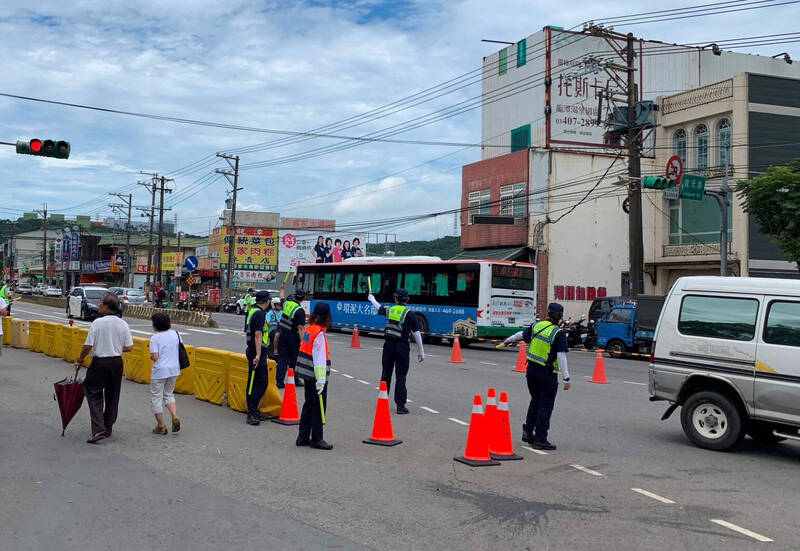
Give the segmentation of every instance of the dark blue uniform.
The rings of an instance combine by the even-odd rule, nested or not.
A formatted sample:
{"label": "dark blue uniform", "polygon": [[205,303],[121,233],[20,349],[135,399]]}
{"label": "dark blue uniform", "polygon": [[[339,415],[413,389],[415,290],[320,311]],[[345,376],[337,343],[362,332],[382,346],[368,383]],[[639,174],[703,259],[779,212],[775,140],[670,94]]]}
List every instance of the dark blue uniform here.
{"label": "dark blue uniform", "polygon": [[[545,368],[528,360],[526,375],[527,386],[531,397],[526,419],[526,423],[522,430],[534,433],[534,440],[538,442],[547,441],[547,437],[550,426],[550,421],[559,384],[558,379],[558,373],[553,372],[552,366],[558,352],[569,352],[568,339],[565,331],[561,330],[556,334],[547,362],[550,367]],[[526,344],[530,344],[533,334],[533,324],[523,332],[523,340]]]}
{"label": "dark blue uniform", "polygon": [[[422,330],[414,312],[408,310],[402,324],[401,336],[398,338],[385,334],[385,341],[382,353],[382,368],[381,381],[385,381],[387,386],[387,392],[391,387],[392,373],[395,372],[396,382],[394,397],[395,402],[398,408],[404,408],[407,400],[406,380],[409,369],[409,355],[410,351],[409,338],[411,333]],[[390,307],[382,306],[377,310],[379,315],[386,316]]]}
{"label": "dark blue uniform", "polygon": [[[248,363],[248,377],[246,390],[248,413],[253,416],[258,417],[259,413],[259,405],[268,385],[267,351],[263,345],[263,340],[255,343],[255,332],[264,330],[267,312],[256,306],[256,311],[250,318],[247,335],[247,344],[246,355]],[[258,347],[262,348],[259,363],[253,367],[253,360],[257,354]]]}
{"label": "dark blue uniform", "polygon": [[[278,388],[283,388],[286,375],[288,368],[294,369],[299,351],[300,345],[300,338],[297,331],[298,326],[304,326],[306,322],[306,315],[304,310],[301,306],[294,313],[292,317],[292,327],[291,331],[279,327],[278,357],[276,371],[276,379]],[[300,379],[296,378],[296,385],[301,386]]]}

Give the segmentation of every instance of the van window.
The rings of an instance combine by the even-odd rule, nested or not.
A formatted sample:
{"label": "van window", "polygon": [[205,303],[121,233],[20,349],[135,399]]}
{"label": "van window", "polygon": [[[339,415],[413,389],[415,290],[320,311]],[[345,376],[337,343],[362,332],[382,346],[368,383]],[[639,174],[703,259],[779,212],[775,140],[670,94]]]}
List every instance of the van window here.
{"label": "van window", "polygon": [[620,323],[630,323],[632,318],[632,314],[633,310],[628,308],[619,308],[621,309],[616,309],[609,312],[604,319],[605,322]]}
{"label": "van window", "polygon": [[782,345],[800,347],[800,302],[778,301],[772,301],[769,306],[763,340],[768,343]]}
{"label": "van window", "polygon": [[686,335],[745,341],[753,340],[755,332],[756,318],[759,304],[757,300],[753,299],[698,296],[686,296],[683,300],[678,325],[679,332]]}

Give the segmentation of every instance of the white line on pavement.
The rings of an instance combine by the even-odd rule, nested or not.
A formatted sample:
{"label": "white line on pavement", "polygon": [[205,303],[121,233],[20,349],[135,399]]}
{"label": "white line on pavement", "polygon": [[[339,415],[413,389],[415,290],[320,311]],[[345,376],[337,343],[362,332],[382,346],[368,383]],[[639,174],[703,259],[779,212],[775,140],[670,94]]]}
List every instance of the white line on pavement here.
{"label": "white line on pavement", "polygon": [[647,383],[643,383],[630,381],[623,381],[624,383],[636,385],[647,386]]}
{"label": "white line on pavement", "polygon": [[381,350],[384,348],[382,347],[372,347],[377,350]]}
{"label": "white line on pavement", "polygon": [[761,542],[772,542],[772,539],[757,533],[751,531],[726,521],[719,519],[711,519],[711,522],[715,523],[721,526],[725,527],[742,534],[748,536]]}
{"label": "white line on pavement", "polygon": [[367,381],[363,381],[365,380],[358,379],[357,381],[360,383],[367,385],[371,384]]}
{"label": "white line on pavement", "polygon": [[538,450],[528,446],[521,446],[521,447],[534,453],[541,455],[548,455],[548,453],[542,450]]}
{"label": "white line on pavement", "polygon": [[604,477],[605,475],[597,471],[592,470],[577,464],[571,464],[570,466],[576,469],[596,477]]}
{"label": "white line on pavement", "polygon": [[413,403],[413,400],[409,399],[407,399],[408,404],[409,403]]}
{"label": "white line on pavement", "polygon": [[448,420],[464,426],[468,426],[468,423],[465,422],[455,418],[450,417],[452,418],[448,418]]}
{"label": "white line on pavement", "polygon": [[190,328],[192,329],[184,329],[184,331],[191,332],[196,332],[208,334],[213,335],[221,335],[221,333],[213,331],[204,330],[195,328]]}
{"label": "white line on pavement", "polygon": [[337,372],[339,371],[333,368],[331,368],[331,371],[335,373],[339,373]]}
{"label": "white line on pavement", "polygon": [[436,354],[426,354],[426,356],[433,357],[438,357],[438,355]]}
{"label": "white line on pavement", "polygon": [[480,364],[494,366],[500,365],[499,364],[491,362],[485,362],[481,361]]}
{"label": "white line on pavement", "polygon": [[427,411],[434,414],[438,414],[440,412],[425,406],[420,406],[420,409]]}
{"label": "white line on pavement", "polygon": [[354,377],[348,374],[344,373],[342,373],[343,376],[350,379],[353,379]]}
{"label": "white line on pavement", "polygon": [[134,329],[130,329],[131,332],[145,335],[152,336],[152,331],[148,332]]}
{"label": "white line on pavement", "polygon": [[631,490],[640,494],[651,498],[665,504],[675,504],[675,501],[669,499],[659,495],[640,488],[631,488]]}

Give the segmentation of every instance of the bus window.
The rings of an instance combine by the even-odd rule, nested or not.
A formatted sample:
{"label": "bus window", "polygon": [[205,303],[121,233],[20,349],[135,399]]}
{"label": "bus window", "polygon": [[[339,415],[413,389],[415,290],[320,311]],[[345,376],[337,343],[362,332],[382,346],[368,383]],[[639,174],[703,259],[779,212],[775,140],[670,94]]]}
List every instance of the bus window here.
{"label": "bus window", "polygon": [[315,291],[314,287],[315,273],[300,273],[297,277],[296,289],[304,289],[307,293],[311,294]]}
{"label": "bus window", "polygon": [[448,296],[448,273],[436,273],[434,281],[435,295],[438,296],[444,297]]}
{"label": "bus window", "polygon": [[406,289],[411,296],[427,296],[429,293],[429,286],[424,274],[418,273],[404,273],[403,276],[402,286]]}
{"label": "bus window", "polygon": [[335,287],[336,293],[340,295],[343,294],[349,294],[353,292],[353,284],[354,274],[350,273],[340,273],[335,275],[335,281],[336,279]]}
{"label": "bus window", "polygon": [[320,298],[327,293],[334,293],[334,274],[330,273],[319,273],[316,278],[315,293]]}
{"label": "bus window", "polygon": [[492,265],[492,278],[491,287],[496,288],[522,290],[532,291],[534,288],[534,270],[531,268],[497,264],[499,265]]}
{"label": "bus window", "polygon": [[466,290],[467,283],[466,280],[466,275],[465,273],[461,273],[457,275],[456,290],[456,291],[461,292],[467,291]]}
{"label": "bus window", "polygon": [[467,272],[462,272],[455,274],[451,274],[451,278],[450,286],[456,290],[450,292],[450,298],[454,306],[469,306],[477,304],[479,294],[478,275],[478,271],[471,271]]}

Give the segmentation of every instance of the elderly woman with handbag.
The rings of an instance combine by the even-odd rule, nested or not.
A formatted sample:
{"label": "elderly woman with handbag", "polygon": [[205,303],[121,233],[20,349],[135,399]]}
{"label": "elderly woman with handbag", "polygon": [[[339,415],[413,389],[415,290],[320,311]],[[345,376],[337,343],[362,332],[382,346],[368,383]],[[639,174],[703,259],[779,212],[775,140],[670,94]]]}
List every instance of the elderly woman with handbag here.
{"label": "elderly woman with handbag", "polygon": [[151,318],[155,334],[150,338],[150,356],[153,363],[151,375],[151,394],[152,408],[157,424],[152,433],[166,435],[168,431],[163,419],[163,410],[165,406],[172,417],[172,432],[178,432],[181,427],[181,421],[178,417],[174,394],[175,384],[185,361],[185,351],[182,351],[182,343],[177,332],[171,329],[171,322],[168,315],[161,313],[156,313]]}

